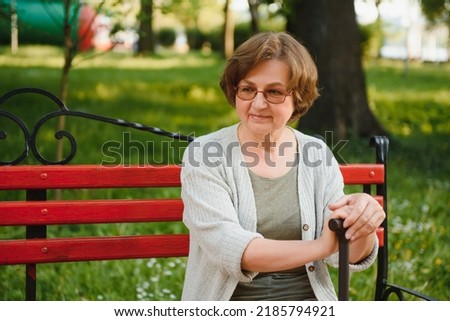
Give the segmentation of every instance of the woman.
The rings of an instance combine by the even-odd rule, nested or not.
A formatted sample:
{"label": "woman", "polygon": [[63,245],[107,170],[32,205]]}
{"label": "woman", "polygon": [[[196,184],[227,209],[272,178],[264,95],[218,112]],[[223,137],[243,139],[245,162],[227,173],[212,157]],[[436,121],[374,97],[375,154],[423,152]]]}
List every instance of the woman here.
{"label": "woman", "polygon": [[344,195],[342,177],[337,163],[324,143],[286,125],[304,115],[318,96],[316,66],[305,48],[288,34],[267,32],[255,35],[240,46],[225,66],[220,85],[230,104],[236,108],[240,123],[199,138],[190,144],[184,155],[182,174],[182,196],[184,204],[184,221],[190,232],[190,248],[182,300],[336,300],[336,294],[327,269],[327,263],[337,265],[337,236],[328,229],[327,221],[331,218],[342,218],[348,230],[346,236],[350,241],[350,271],[364,270],[374,262],[378,248],[375,231],[385,217],[382,207],[369,195],[361,193]]}

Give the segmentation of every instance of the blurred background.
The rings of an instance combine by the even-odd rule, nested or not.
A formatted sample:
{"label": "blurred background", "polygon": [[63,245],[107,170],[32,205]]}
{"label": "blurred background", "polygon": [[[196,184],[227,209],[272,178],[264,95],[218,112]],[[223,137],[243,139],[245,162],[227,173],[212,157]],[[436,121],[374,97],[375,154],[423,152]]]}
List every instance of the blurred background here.
{"label": "blurred background", "polygon": [[[19,45],[33,44],[62,44],[63,34],[61,27],[68,9],[70,27],[81,51],[92,50],[105,50],[140,52],[148,50],[157,52],[168,46],[178,52],[208,48],[217,51],[223,50],[221,36],[226,18],[234,31],[237,44],[259,29],[286,29],[286,24],[289,17],[295,18],[295,14],[287,10],[291,1],[273,0],[199,0],[195,1],[169,0],[146,0],[64,1],[70,6],[65,9],[63,0],[1,0],[2,11],[0,42],[4,45],[11,44],[11,52],[17,52]],[[378,43],[371,46],[369,55],[390,58],[403,59],[407,58],[438,62],[448,61],[448,1],[416,0],[354,0],[356,17],[361,29],[370,29],[368,37],[378,38]],[[144,40],[150,43],[143,46]],[[339,11],[334,14],[339,18]],[[146,33],[151,30],[152,36]]]}

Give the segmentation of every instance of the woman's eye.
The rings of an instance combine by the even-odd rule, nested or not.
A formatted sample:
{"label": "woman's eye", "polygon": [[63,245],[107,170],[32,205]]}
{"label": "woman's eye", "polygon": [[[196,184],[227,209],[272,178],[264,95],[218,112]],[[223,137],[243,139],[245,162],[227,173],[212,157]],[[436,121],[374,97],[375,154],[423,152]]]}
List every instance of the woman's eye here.
{"label": "woman's eye", "polygon": [[267,90],[267,93],[271,95],[278,96],[282,96],[283,94],[284,93],[280,90],[276,89],[271,89]]}
{"label": "woman's eye", "polygon": [[241,90],[242,92],[251,93],[255,91],[255,89],[250,87],[242,87]]}

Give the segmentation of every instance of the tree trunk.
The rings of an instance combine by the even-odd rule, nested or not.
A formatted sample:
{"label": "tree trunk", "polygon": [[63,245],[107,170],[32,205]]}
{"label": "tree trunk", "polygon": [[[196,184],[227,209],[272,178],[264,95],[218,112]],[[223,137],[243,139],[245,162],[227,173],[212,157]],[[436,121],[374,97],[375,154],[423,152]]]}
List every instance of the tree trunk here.
{"label": "tree trunk", "polygon": [[[61,76],[60,85],[60,89],[59,98],[65,105],[67,102],[68,91],[69,83],[69,76],[72,65],[73,60],[75,56],[77,48],[76,39],[73,39],[72,34],[72,26],[70,22],[70,9],[73,4],[71,0],[65,0],[64,3],[63,33],[64,51],[64,63]],[[58,161],[63,158],[63,140],[58,140],[56,144],[56,160]],[[58,119],[57,127],[57,131],[61,131],[65,129],[65,117],[61,115]]]}
{"label": "tree trunk", "polygon": [[224,57],[228,59],[232,56],[234,49],[234,22],[231,10],[230,9],[230,1],[226,0],[224,6],[224,26],[223,37],[224,51],[223,53]]}
{"label": "tree trunk", "polygon": [[19,40],[18,37],[18,22],[17,5],[16,0],[11,0],[10,6],[11,14],[10,16],[11,20],[11,53],[15,55],[18,51]]}
{"label": "tree trunk", "polygon": [[139,17],[139,29],[138,33],[139,35],[137,53],[141,55],[145,55],[147,54],[154,53],[154,42],[155,44],[152,25],[153,11],[153,0],[140,0],[141,6]]}
{"label": "tree trunk", "polygon": [[260,4],[260,0],[248,0],[249,10],[251,17],[251,30],[252,34],[255,34],[259,32],[259,19],[258,8]]}
{"label": "tree trunk", "polygon": [[342,139],[352,133],[358,136],[369,136],[375,134],[385,134],[385,131],[376,119],[369,108],[367,97],[365,77],[361,61],[361,52],[358,28],[353,0],[291,0],[291,8],[287,26],[288,31],[295,35],[310,51],[317,64],[319,72],[319,84],[320,96],[308,113],[300,119],[298,126],[301,130],[321,134],[327,131],[332,131],[337,138]]}

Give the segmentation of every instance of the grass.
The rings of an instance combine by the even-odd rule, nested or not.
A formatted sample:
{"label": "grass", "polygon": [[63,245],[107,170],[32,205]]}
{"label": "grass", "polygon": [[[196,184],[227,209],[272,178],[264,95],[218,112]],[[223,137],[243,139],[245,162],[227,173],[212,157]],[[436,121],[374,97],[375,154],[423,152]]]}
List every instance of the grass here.
{"label": "grass", "polygon": [[[450,183],[449,147],[450,121],[450,65],[440,65],[411,63],[406,74],[402,62],[378,61],[366,64],[368,91],[371,108],[380,121],[390,133],[389,176],[390,254],[389,281],[420,291],[442,300],[450,300],[450,271],[448,265],[450,258],[448,218]],[[224,61],[213,55],[206,56],[196,53],[185,56],[161,56],[138,58],[123,54],[110,53],[79,61],[71,73],[68,105],[70,109],[133,121],[187,134],[202,135],[237,121],[234,110],[228,106],[218,86],[218,80]],[[41,265],[38,270],[38,299],[43,300],[178,300],[180,296],[186,258],[115,261]],[[178,162],[184,145],[166,149],[155,149],[154,155],[138,152],[133,146],[145,142],[147,153],[155,137],[145,132],[130,130],[127,137],[123,136],[122,129],[82,119],[67,119],[66,127],[79,143],[76,163],[100,163],[104,158],[101,147],[108,141],[128,142],[128,148],[124,148],[122,162],[139,163],[152,161]],[[6,48],[0,48],[0,93],[19,87],[40,87],[58,94],[62,52],[58,48],[41,46],[21,47],[19,55],[11,56]],[[24,296],[24,268],[20,266],[0,266],[0,300],[22,300]],[[34,95],[12,98],[3,108],[17,112],[31,124],[44,113],[54,110],[55,106]],[[82,234],[144,232],[150,228],[161,231],[176,227],[161,225],[114,224],[107,226],[87,227],[50,229],[51,236],[76,232]],[[375,268],[352,275],[350,293],[352,300],[372,300],[374,290]],[[21,133],[11,121],[0,117],[1,128],[7,128],[8,138],[0,141],[1,158],[15,158],[22,151]],[[351,138],[340,154],[348,162],[373,161],[373,151],[367,147],[367,139]],[[53,158],[55,122],[50,120],[40,129],[38,144],[40,151],[49,158]],[[100,195],[92,195],[83,190],[76,196],[81,198],[96,197],[122,198],[143,197],[149,190],[108,190]],[[1,228],[2,239],[23,234],[23,230]],[[13,194],[1,193],[0,199],[12,198]],[[156,142],[155,146],[168,146]],[[162,194],[176,192],[157,191]]]}

